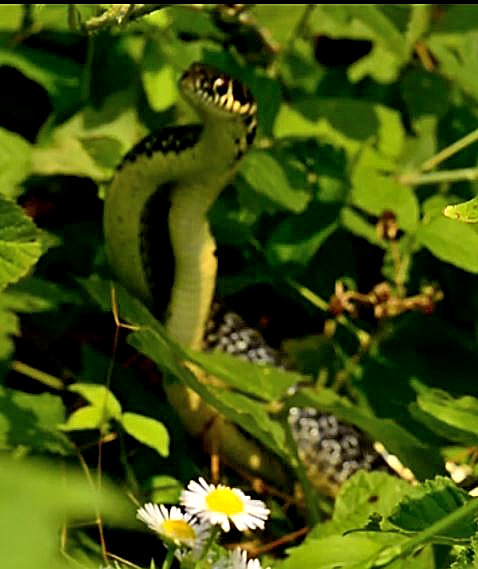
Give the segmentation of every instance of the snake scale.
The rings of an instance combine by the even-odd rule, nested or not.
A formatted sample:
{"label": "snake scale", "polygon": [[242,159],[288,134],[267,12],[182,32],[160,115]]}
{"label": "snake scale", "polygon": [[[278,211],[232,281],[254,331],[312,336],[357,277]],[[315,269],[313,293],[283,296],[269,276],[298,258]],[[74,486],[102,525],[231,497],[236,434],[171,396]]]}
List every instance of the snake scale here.
{"label": "snake scale", "polygon": [[[126,154],[118,167],[105,201],[104,228],[107,255],[116,278],[132,293],[143,301],[165,324],[167,332],[178,342],[193,349],[219,349],[261,364],[283,365],[283,359],[280,353],[267,345],[260,333],[250,328],[238,315],[213,305],[217,267],[215,252],[216,245],[208,224],[207,213],[223,188],[232,180],[244,155],[253,142],[257,125],[257,105],[249,89],[238,80],[204,64],[194,63],[183,74],[179,83],[182,94],[199,116],[201,124],[167,127],[147,136]],[[289,416],[289,421],[302,458],[321,487],[333,491],[356,469],[372,467],[377,458],[370,441],[353,427],[341,423],[333,416],[310,409],[292,409]],[[191,434],[202,436],[206,445],[214,446],[228,461],[254,470],[267,478],[277,479],[278,467],[258,446],[187,388],[174,383],[165,387],[168,399]]]}

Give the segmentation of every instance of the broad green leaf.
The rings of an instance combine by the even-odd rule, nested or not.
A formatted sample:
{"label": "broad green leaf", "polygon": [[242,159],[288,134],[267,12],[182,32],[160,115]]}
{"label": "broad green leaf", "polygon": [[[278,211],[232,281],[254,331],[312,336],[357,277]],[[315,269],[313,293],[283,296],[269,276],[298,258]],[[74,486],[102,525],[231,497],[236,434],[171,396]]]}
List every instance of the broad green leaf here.
{"label": "broad green leaf", "polygon": [[57,430],[58,424],[64,420],[65,410],[61,397],[46,393],[35,395],[0,387],[0,449],[14,451],[18,446],[36,453],[45,452],[49,453],[70,454],[72,450],[65,436]]}
{"label": "broad green leaf", "polygon": [[13,338],[19,334],[20,330],[20,324],[18,316],[12,310],[10,306],[9,300],[5,292],[1,292],[0,295],[0,362],[8,360],[12,355],[14,351],[14,345]]}
{"label": "broad green leaf", "polygon": [[163,424],[155,419],[134,413],[126,412],[121,416],[121,422],[126,432],[133,437],[142,443],[149,446],[157,451],[161,455],[167,457],[169,454],[169,435],[167,430]]}
{"label": "broad green leaf", "polygon": [[284,456],[286,452],[285,430],[276,422],[272,420],[263,405],[239,393],[235,393],[229,390],[211,387],[209,391],[218,410],[234,423],[238,425],[248,433],[261,442],[264,447],[270,449],[280,456]]}
{"label": "broad green leaf", "polygon": [[401,59],[407,59],[407,50],[404,38],[394,22],[377,6],[369,5],[365,6],[347,5],[323,5],[315,10],[311,18],[311,24],[316,32],[323,33],[333,37],[345,37],[357,39],[369,39],[377,42]]}
{"label": "broad green leaf", "polygon": [[259,194],[263,195],[279,207],[297,213],[304,210],[309,200],[309,194],[307,190],[307,182],[304,174],[287,162],[281,162],[273,153],[263,150],[253,150],[246,155],[241,168],[241,173],[249,185]]}
{"label": "broad green leaf", "polygon": [[122,155],[136,142],[141,131],[135,111],[131,104],[130,96],[123,91],[109,97],[101,109],[86,108],[61,125],[54,129],[48,139],[43,139],[33,148],[33,171],[41,175],[70,175],[91,178],[96,181],[106,181],[111,178],[114,166],[118,163]]}
{"label": "broad green leaf", "polygon": [[471,434],[475,440],[474,445],[478,444],[478,399],[470,395],[455,398],[445,391],[437,388],[430,388],[415,381],[413,384],[417,392],[417,404],[421,410],[435,418],[435,420],[450,426],[451,427]]}
{"label": "broad green leaf", "polygon": [[67,421],[58,427],[63,431],[69,431],[93,429],[107,430],[109,417],[101,407],[91,405],[87,405],[75,411],[68,417]]}
{"label": "broad green leaf", "polygon": [[427,45],[433,55],[439,63],[438,70],[442,74],[456,85],[461,87],[465,93],[476,99],[478,98],[478,64],[475,55],[478,45],[478,32],[476,30],[459,33],[438,32],[431,35],[427,41]]}
{"label": "broad green leaf", "polygon": [[82,74],[82,66],[71,59],[37,48],[30,48],[23,45],[18,45],[13,49],[0,48],[0,66],[5,65],[16,68],[27,77],[43,86],[50,96],[55,109],[60,115],[72,109],[78,104],[81,96],[80,82]]}
{"label": "broad green leaf", "polygon": [[53,311],[63,304],[80,304],[85,301],[76,291],[70,290],[56,283],[47,281],[33,276],[29,276],[12,285],[3,293],[3,297],[11,309],[17,312],[26,313],[31,313]]}
{"label": "broad green leaf", "polygon": [[416,234],[417,241],[431,251],[431,253],[441,260],[447,262],[472,273],[478,273],[478,234],[471,226],[438,215],[427,223],[423,223],[418,226]]}
{"label": "broad green leaf", "polygon": [[171,476],[163,475],[153,476],[150,483],[151,489],[151,500],[157,503],[165,503],[178,504],[180,496],[183,489],[183,484]]}
{"label": "broad green leaf", "polygon": [[379,418],[352,405],[347,399],[340,397],[332,390],[323,388],[318,392],[308,388],[304,388],[289,399],[289,406],[306,407],[313,407],[325,412],[334,414],[340,419],[351,424],[355,425],[367,433],[375,440],[379,441],[384,445],[388,452],[398,457],[405,467],[409,467],[417,477],[422,478],[433,475],[441,468],[441,460],[438,449],[432,448],[423,443],[419,439],[392,420]]}
{"label": "broad green leaf", "polygon": [[385,248],[386,246],[386,242],[380,238],[377,234],[376,226],[365,219],[364,216],[352,208],[348,207],[345,207],[341,209],[340,219],[342,226],[355,235],[365,238],[370,243]]}
{"label": "broad green leaf", "polygon": [[40,257],[42,249],[39,237],[39,231],[31,219],[25,215],[20,207],[13,202],[0,196],[0,291],[8,284],[16,282],[28,272]]}
{"label": "broad green leaf", "polygon": [[266,248],[266,253],[269,263],[273,266],[289,263],[293,263],[307,266],[309,262],[329,236],[338,228],[338,206],[312,202],[303,213],[292,215],[283,221],[270,233]]}
{"label": "broad green leaf", "polygon": [[294,101],[293,105],[282,105],[274,126],[274,134],[278,137],[296,136],[301,137],[318,137],[323,141],[343,148],[350,154],[354,155],[361,150],[366,143],[373,144],[376,149],[385,156],[395,157],[399,155],[402,150],[404,141],[404,129],[398,112],[380,104],[354,99],[323,97],[315,96]]}
{"label": "broad green leaf", "polygon": [[65,465],[29,460],[14,460],[2,455],[0,462],[0,526],[2,533],[0,544],[0,557],[4,566],[19,569],[66,569],[72,565],[60,553],[59,535],[65,523],[83,521],[89,523],[99,515],[106,523],[121,525],[125,527],[134,527],[135,511],[127,497],[103,477],[100,491],[94,488],[83,472],[66,468]]}
{"label": "broad green leaf", "polygon": [[16,186],[26,178],[30,174],[31,166],[31,146],[24,138],[17,134],[0,127],[0,194],[11,198],[15,197],[16,191]]}
{"label": "broad green leaf", "polygon": [[291,37],[295,32],[296,27],[308,6],[300,4],[283,4],[278,11],[277,5],[271,4],[255,4],[251,10],[258,22],[266,28],[274,40],[283,46],[286,46]]}
{"label": "broad green leaf", "polygon": [[118,162],[118,157],[122,155],[122,145],[120,141],[110,136],[95,135],[83,138],[79,136],[78,140],[89,155],[95,162],[98,166],[110,169],[114,169]]}
{"label": "broad green leaf", "polygon": [[[350,80],[356,82],[368,75],[380,82],[390,82],[397,78],[400,71],[409,58],[413,47],[410,35],[410,28],[403,32],[382,7],[369,5],[365,6],[345,5],[338,6],[330,5],[321,5],[314,10],[309,18],[308,23],[317,34],[323,34],[337,39],[348,38],[360,40],[369,40],[373,43],[371,52],[349,66],[347,73]],[[418,16],[413,11],[409,14],[404,14],[404,18],[410,18],[410,24],[414,26],[412,36],[416,37],[424,28],[423,22],[419,21]]]}
{"label": "broad green leaf", "polygon": [[24,5],[19,4],[17,5],[2,4],[0,7],[0,30],[16,31],[20,28],[23,16]]}
{"label": "broad green leaf", "polygon": [[107,387],[103,385],[84,383],[75,383],[69,387],[69,390],[78,393],[92,405],[104,411],[106,418],[114,418],[119,420],[121,416],[121,406],[119,402],[113,394]]}
{"label": "broad green leaf", "polygon": [[209,373],[225,381],[228,385],[246,393],[267,401],[276,400],[285,394],[287,390],[298,382],[303,381],[304,377],[298,373],[278,369],[271,366],[260,366],[222,352],[205,353],[189,351],[190,360],[197,363]]}
{"label": "broad green leaf", "polygon": [[144,48],[142,66],[142,79],[145,91],[151,108],[156,112],[164,111],[175,103],[178,97],[178,91],[175,73],[164,54],[157,41],[150,39],[146,43]]}
{"label": "broad green leaf", "polygon": [[[459,488],[448,478],[438,476],[433,480],[428,480],[417,487],[413,488],[412,492],[401,501],[388,519],[392,524],[406,531],[422,531],[456,510],[472,498],[465,491]],[[458,521],[445,532],[438,535],[449,537],[457,537],[464,538],[471,537],[476,531],[472,516]]]}
{"label": "broad green leaf", "polygon": [[[398,546],[406,541],[406,537],[375,532],[361,532],[344,535],[334,535],[317,539],[308,539],[304,544],[288,550],[289,557],[273,565],[275,569],[367,569],[371,568],[380,551],[389,546]],[[407,559],[403,568],[417,569],[423,565],[415,564],[419,561]],[[391,569],[398,569],[401,565],[389,565]]]}
{"label": "broad green leaf", "polygon": [[478,196],[468,201],[454,205],[449,205],[443,210],[444,215],[452,219],[457,220],[468,223],[478,223]]}
{"label": "broad green leaf", "polygon": [[400,71],[403,65],[403,61],[393,52],[379,45],[375,45],[369,54],[365,55],[356,62],[350,65],[348,69],[348,76],[351,82],[355,83],[363,79],[368,75],[380,83],[392,83],[398,78]]}
{"label": "broad green leaf", "polygon": [[308,536],[316,538],[323,537],[337,533],[343,533],[349,530],[359,528],[365,528],[371,515],[377,513],[384,518],[390,515],[398,502],[410,492],[410,486],[407,482],[385,472],[377,471],[358,471],[345,482],[340,489],[335,501],[333,514],[331,520],[316,526]]}
{"label": "broad green leaf", "polygon": [[363,167],[356,170],[352,176],[352,189],[349,195],[350,203],[370,214],[379,217],[386,211],[393,211],[397,217],[399,227],[407,231],[415,231],[418,222],[419,212],[418,200],[410,188],[399,184],[390,177],[368,168]]}

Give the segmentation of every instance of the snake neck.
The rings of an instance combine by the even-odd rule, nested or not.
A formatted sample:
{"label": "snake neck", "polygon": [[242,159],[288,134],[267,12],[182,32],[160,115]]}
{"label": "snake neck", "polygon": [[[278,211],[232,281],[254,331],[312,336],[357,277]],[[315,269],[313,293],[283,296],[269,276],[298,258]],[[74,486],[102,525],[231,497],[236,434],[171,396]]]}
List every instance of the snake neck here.
{"label": "snake neck", "polygon": [[[252,141],[255,129],[254,117],[224,117],[204,113],[201,124],[167,128],[145,138],[126,155],[118,169],[105,201],[104,226],[108,258],[117,278],[134,294],[151,307],[167,307],[165,312],[167,329],[176,340],[187,346],[200,349],[202,337],[214,292],[217,264],[215,256],[215,243],[209,229],[207,213],[221,191],[234,176],[242,156]],[[148,236],[157,234],[156,240],[148,243]]]}

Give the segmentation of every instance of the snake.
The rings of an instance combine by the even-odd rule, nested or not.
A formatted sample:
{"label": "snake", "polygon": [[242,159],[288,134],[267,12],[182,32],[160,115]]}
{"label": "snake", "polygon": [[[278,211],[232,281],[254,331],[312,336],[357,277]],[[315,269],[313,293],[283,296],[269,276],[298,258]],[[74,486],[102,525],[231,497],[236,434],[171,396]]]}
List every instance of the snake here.
{"label": "snake", "polygon": [[[224,188],[232,181],[240,166],[242,159],[253,143],[258,125],[258,105],[250,89],[241,81],[209,65],[195,62],[179,78],[180,93],[198,115],[199,123],[164,127],[146,136],[124,155],[115,172],[104,202],[104,229],[106,253],[114,276],[126,289],[152,310],[156,317],[164,322],[167,333],[177,342],[194,350],[221,350],[256,363],[283,367],[285,359],[279,351],[270,347],[259,332],[251,327],[237,314],[214,301],[217,271],[216,244],[206,215]],[[335,491],[345,479],[360,468],[372,468],[377,457],[369,440],[353,426],[341,423],[335,416],[312,409],[290,409],[289,421],[300,455],[321,488]],[[227,461],[277,481],[281,467],[265,453],[261,446],[228,421],[190,389],[176,382],[165,384],[166,395],[188,431],[193,435],[202,437],[206,447],[214,447]]]}

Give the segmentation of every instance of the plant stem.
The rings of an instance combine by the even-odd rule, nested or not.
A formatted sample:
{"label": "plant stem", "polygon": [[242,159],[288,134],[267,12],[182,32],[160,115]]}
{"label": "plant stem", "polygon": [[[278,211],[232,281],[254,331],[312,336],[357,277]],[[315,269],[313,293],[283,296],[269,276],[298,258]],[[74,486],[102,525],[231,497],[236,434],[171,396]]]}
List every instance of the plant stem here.
{"label": "plant stem", "polygon": [[438,153],[430,159],[423,163],[421,170],[425,172],[431,170],[442,162],[471,144],[476,141],[478,141],[478,129],[475,130],[456,141]]}
{"label": "plant stem", "polygon": [[162,569],[170,569],[171,566],[174,560],[175,547],[173,546],[169,546],[171,547],[168,547],[167,553],[162,565]]}
{"label": "plant stem", "polygon": [[214,542],[216,538],[216,537],[220,531],[220,526],[216,525],[212,527],[210,534],[206,543],[203,548],[199,561],[203,560],[206,556],[211,546]]}
{"label": "plant stem", "polygon": [[464,181],[473,181],[478,179],[478,168],[465,168],[459,169],[442,171],[422,174],[417,172],[405,173],[397,177],[400,184],[413,186],[430,184],[451,182]]}
{"label": "plant stem", "polygon": [[17,372],[30,378],[40,382],[49,387],[56,390],[63,390],[65,387],[62,381],[54,376],[40,370],[34,368],[22,362],[18,361],[13,361],[10,365],[13,370]]}
{"label": "plant stem", "polygon": [[478,499],[472,499],[450,514],[442,518],[403,544],[387,548],[381,551],[372,567],[383,567],[400,557],[404,557],[410,554],[418,547],[434,541],[434,536],[439,534],[444,535],[453,526],[458,522],[471,517],[478,512]]}

